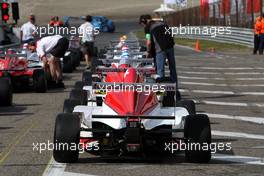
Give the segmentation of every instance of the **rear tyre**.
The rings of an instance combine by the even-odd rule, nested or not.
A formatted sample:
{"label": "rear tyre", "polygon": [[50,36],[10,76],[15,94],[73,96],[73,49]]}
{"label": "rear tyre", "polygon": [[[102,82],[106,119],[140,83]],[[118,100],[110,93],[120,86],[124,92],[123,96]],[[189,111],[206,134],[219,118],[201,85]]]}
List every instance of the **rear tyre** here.
{"label": "rear tyre", "polygon": [[70,56],[64,56],[63,61],[63,72],[66,73],[72,73],[73,71],[73,65],[72,60]]}
{"label": "rear tyre", "polygon": [[76,82],[74,87],[76,88],[74,89],[78,89],[83,90],[84,84],[82,81],[78,81]]}
{"label": "rear tyre", "polygon": [[81,105],[81,104],[80,100],[66,99],[64,102],[63,108],[63,112],[66,113],[72,113],[74,109],[75,106],[80,105]]}
{"label": "rear tyre", "polygon": [[93,55],[94,57],[98,57],[98,49],[99,48],[95,47],[93,49]]}
{"label": "rear tyre", "polygon": [[81,105],[83,105],[87,104],[87,95],[86,91],[85,91],[78,89],[73,89],[70,93],[69,99],[72,100],[77,100],[81,102]]}
{"label": "rear tyre", "polygon": [[33,84],[35,92],[40,93],[45,93],[47,90],[47,81],[46,76],[44,70],[34,70],[33,77]]}
{"label": "rear tyre", "polygon": [[166,92],[166,94],[163,98],[162,103],[163,107],[175,107],[175,92],[168,92],[170,91]]}
{"label": "rear tyre", "polygon": [[[200,114],[198,115],[191,115],[187,116],[185,120],[184,135],[186,141],[184,142],[189,146],[195,146],[199,145],[200,149],[196,147],[190,148],[186,147],[188,148],[185,150],[185,158],[187,162],[196,163],[208,163],[211,159],[211,152],[210,148],[211,140],[211,131],[210,124],[208,116]],[[205,144],[207,148],[202,148]]]}
{"label": "rear tyre", "polygon": [[11,82],[9,78],[0,78],[0,106],[11,106],[12,104],[13,95],[12,91],[12,87]]}
{"label": "rear tyre", "polygon": [[73,51],[72,50],[70,56],[73,62],[75,68],[76,67],[80,66],[80,58],[77,52]]}
{"label": "rear tyre", "polygon": [[182,101],[178,101],[176,104],[176,107],[182,107],[186,109],[188,110],[186,111],[188,111],[190,115],[195,115],[196,113],[196,109],[194,101],[190,100],[180,100]]}
{"label": "rear tyre", "polygon": [[78,116],[71,114],[66,114],[59,114],[56,119],[54,137],[54,142],[55,146],[53,152],[53,156],[55,160],[55,161],[63,163],[73,163],[78,161],[79,153],[78,147],[80,139],[80,120]]}
{"label": "rear tyre", "polygon": [[83,85],[91,86],[92,84],[92,72],[88,71],[84,71],[86,72],[83,72],[82,79],[83,83],[85,84]]}

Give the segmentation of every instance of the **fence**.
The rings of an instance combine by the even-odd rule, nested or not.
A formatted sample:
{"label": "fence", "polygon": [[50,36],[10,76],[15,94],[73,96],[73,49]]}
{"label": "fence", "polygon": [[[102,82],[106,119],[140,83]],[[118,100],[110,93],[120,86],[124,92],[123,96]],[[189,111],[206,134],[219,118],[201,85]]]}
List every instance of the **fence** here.
{"label": "fence", "polygon": [[[242,28],[232,27],[231,30],[231,34],[233,35],[223,34],[218,34],[214,37],[211,36],[213,35],[207,34],[209,35],[199,34],[189,34],[179,35],[175,35],[175,37],[180,38],[197,39],[201,39],[215,41],[219,42],[226,43],[238,44],[250,47],[253,47],[253,43],[254,39],[253,30],[251,29],[246,28]],[[200,28],[201,31],[202,29],[203,28],[209,28],[209,26],[196,26],[193,28]],[[190,28],[194,26],[189,26]]]}
{"label": "fence", "polygon": [[165,17],[166,21],[171,25],[177,26],[181,24],[186,26],[187,25],[198,26],[205,25],[226,26],[230,26],[246,28],[253,28],[254,20],[256,16],[263,14],[263,0],[220,0],[216,2],[208,4],[203,4],[199,6],[178,11]]}

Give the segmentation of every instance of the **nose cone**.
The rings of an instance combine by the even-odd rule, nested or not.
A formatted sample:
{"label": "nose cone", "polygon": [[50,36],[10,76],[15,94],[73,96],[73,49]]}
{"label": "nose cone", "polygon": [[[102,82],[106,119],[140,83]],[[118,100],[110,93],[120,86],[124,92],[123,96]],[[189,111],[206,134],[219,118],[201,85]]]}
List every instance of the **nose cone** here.
{"label": "nose cone", "polygon": [[[127,68],[129,69],[125,72],[113,73],[108,73],[107,78],[107,82],[116,83],[116,85],[115,89],[108,92],[105,99],[105,103],[120,115],[141,115],[147,112],[148,110],[153,109],[158,102],[156,97],[154,93],[146,91],[145,92],[143,87],[137,87],[129,85],[125,85],[121,86],[117,84],[120,83],[139,83],[140,81],[139,76],[134,68]],[[123,65],[123,67],[128,67],[125,65]]]}

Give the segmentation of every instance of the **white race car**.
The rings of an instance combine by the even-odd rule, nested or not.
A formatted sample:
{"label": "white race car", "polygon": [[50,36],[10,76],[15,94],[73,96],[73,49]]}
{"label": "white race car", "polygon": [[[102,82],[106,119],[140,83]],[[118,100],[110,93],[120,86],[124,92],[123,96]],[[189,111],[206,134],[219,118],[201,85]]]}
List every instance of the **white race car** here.
{"label": "white race car", "polygon": [[[114,70],[107,72],[105,77],[100,79],[97,77],[101,82],[96,82],[83,88],[86,92],[85,96],[80,96],[73,100],[66,100],[64,106],[64,112],[57,116],[55,127],[54,140],[56,146],[73,146],[80,146],[82,147],[55,148],[53,154],[55,160],[59,162],[77,162],[80,150],[84,150],[91,153],[103,156],[112,156],[119,157],[129,155],[142,156],[152,155],[156,153],[167,153],[172,151],[166,151],[166,146],[170,143],[178,144],[182,142],[189,145],[193,144],[198,145],[211,144],[211,132],[209,118],[205,115],[195,113],[195,104],[191,101],[176,101],[175,96],[175,89],[176,85],[171,83],[147,83],[145,75],[137,70],[138,69],[126,64],[121,64]],[[210,161],[211,157],[211,149],[204,150],[200,149],[196,150],[185,149],[185,154],[187,161],[205,163]],[[97,97],[101,97],[101,103],[97,102]],[[83,100],[88,102],[82,102]]]}

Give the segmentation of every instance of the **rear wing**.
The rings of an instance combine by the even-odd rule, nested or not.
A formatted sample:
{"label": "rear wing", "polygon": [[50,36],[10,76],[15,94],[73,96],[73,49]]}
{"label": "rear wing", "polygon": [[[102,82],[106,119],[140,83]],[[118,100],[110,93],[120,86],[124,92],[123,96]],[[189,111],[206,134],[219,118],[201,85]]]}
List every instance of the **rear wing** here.
{"label": "rear wing", "polygon": [[[137,40],[125,40],[125,43],[131,43],[129,44],[135,43],[139,43],[139,41]],[[111,40],[110,42],[111,44],[115,44],[120,42],[120,40]]]}
{"label": "rear wing", "polygon": [[176,83],[115,83],[117,82],[112,83],[98,82],[93,82],[92,87],[97,91],[107,91],[105,92],[112,91],[116,92],[120,91],[124,91],[124,92],[129,91],[146,92],[144,91],[153,92],[167,92],[165,91],[174,92],[176,91]]}
{"label": "rear wing", "polygon": [[[95,69],[95,73],[98,74],[105,74],[111,72],[125,72],[130,68],[120,68],[104,67],[98,67]],[[156,69],[154,67],[151,67],[147,68],[135,68],[136,71],[143,74],[154,74],[156,73]]]}
{"label": "rear wing", "polygon": [[[129,51],[129,52],[130,57],[132,54],[132,56],[139,55],[143,55],[147,52],[133,51]],[[105,55],[112,55],[116,56],[117,55],[121,55],[122,53],[122,51],[114,51],[116,52],[112,51],[108,51]]]}
{"label": "rear wing", "polygon": [[26,53],[21,54],[23,53],[19,54],[21,53],[19,53],[15,54],[0,54],[0,58],[11,57],[25,57],[26,59],[27,55]]}
{"label": "rear wing", "polygon": [[[133,46],[128,45],[129,49],[132,50],[140,50],[140,46],[138,45],[131,45]],[[111,47],[106,47],[104,48],[109,51],[118,50],[122,50],[120,49],[119,49],[114,46],[109,46]]]}
{"label": "rear wing", "polygon": [[103,119],[111,119],[115,118],[116,120],[116,118],[125,119],[154,119],[169,120],[175,120],[175,117],[173,116],[129,116],[125,115],[127,116],[121,115],[92,115],[92,118],[98,119],[102,118]]}
{"label": "rear wing", "polygon": [[125,59],[121,59],[123,58],[117,59],[110,59],[106,58],[108,59],[98,59],[98,60],[103,62],[103,64],[119,63],[121,60],[124,60],[128,62],[129,63],[143,63],[141,64],[146,63],[146,64],[149,63],[154,63],[154,59],[152,58],[146,58],[142,59],[144,58],[136,59],[131,58]]}

